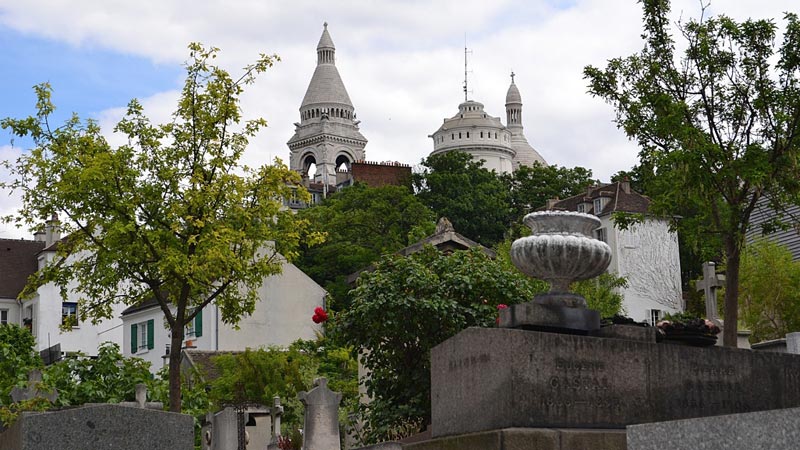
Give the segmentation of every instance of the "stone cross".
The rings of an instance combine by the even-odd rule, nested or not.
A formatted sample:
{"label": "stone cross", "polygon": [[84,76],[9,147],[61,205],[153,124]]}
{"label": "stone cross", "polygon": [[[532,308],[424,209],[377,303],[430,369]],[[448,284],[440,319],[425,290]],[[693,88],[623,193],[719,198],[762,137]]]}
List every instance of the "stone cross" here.
{"label": "stone cross", "polygon": [[28,372],[27,388],[14,387],[9,394],[13,402],[18,402],[38,398],[42,398],[46,399],[52,403],[54,403],[58,396],[58,392],[54,389],[50,392],[42,390],[38,387],[42,384],[42,374],[40,370],[35,369]]}
{"label": "stone cross", "polygon": [[280,405],[280,396],[275,396],[273,399],[273,405],[270,409],[271,431],[271,435],[270,442],[268,446],[268,450],[278,449],[279,440],[281,436],[281,417],[285,409]]}
{"label": "stone cross", "polygon": [[314,381],[315,388],[308,392],[301,392],[297,395],[305,407],[304,423],[303,450],[340,450],[340,439],[338,417],[338,407],[342,397],[341,393],[331,391],[327,386],[327,379],[323,377]]}
{"label": "stone cross", "polygon": [[703,264],[703,279],[696,281],[696,289],[704,291],[706,308],[706,317],[711,321],[721,328],[724,322],[717,316],[717,297],[716,290],[724,286],[725,276],[716,274],[715,266],[715,262],[707,262]]}
{"label": "stone cross", "polygon": [[143,408],[147,409],[162,410],[165,408],[162,402],[147,402],[147,394],[148,390],[146,385],[142,383],[138,383],[135,387],[135,402],[121,402],[120,405],[123,406]]}

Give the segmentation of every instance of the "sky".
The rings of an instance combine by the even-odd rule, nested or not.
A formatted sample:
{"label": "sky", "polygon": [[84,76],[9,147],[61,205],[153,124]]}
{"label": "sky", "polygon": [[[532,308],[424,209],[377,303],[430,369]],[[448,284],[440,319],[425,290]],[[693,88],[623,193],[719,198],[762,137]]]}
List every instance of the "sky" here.
{"label": "sky", "polygon": [[[590,168],[595,178],[607,182],[613,174],[636,165],[638,149],[614,124],[614,110],[600,99],[589,96],[582,73],[586,64],[604,67],[607,60],[641,50],[641,7],[636,0],[342,0],[338,1],[286,0],[0,0],[0,105],[0,117],[22,118],[35,113],[34,85],[47,81],[52,85],[56,124],[74,114],[99,121],[111,144],[122,143],[111,131],[133,97],[142,102],[149,117],[157,122],[168,122],[182,84],[188,44],[195,41],[222,49],[217,62],[235,75],[262,53],[279,55],[281,60],[247,89],[241,104],[244,118],[264,117],[269,125],[252,142],[241,162],[254,167],[280,158],[288,163],[288,142],[299,119],[299,106],[316,65],[316,49],[325,21],[336,47],[336,64],[356,110],[362,134],[367,138],[366,159],[370,161],[397,161],[415,166],[433,150],[431,135],[445,119],[454,115],[463,99],[464,50],[467,46],[469,98],[484,103],[486,112],[505,121],[505,97],[512,70],[523,101],[523,123],[528,141],[552,165]],[[797,0],[712,0],[705,14],[723,13],[737,19],[774,17],[779,25],[785,11],[797,11]],[[0,160],[15,160],[32,145],[0,129]],[[673,20],[699,16],[701,0],[672,0]],[[12,214],[21,203],[17,194],[0,191],[0,215]],[[33,238],[28,231],[0,224],[0,238]],[[0,167],[0,181],[8,179],[9,173]]]}

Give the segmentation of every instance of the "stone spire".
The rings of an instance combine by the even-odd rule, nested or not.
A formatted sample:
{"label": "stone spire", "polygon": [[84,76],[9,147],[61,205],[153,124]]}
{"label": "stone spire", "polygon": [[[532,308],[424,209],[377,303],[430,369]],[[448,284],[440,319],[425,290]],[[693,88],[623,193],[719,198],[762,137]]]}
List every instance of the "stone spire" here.
{"label": "stone spire", "polygon": [[337,170],[349,170],[351,162],[364,160],[367,140],[360,132],[353,105],[335,64],[335,47],[326,22],[316,50],[317,54],[317,64],[300,107],[301,122],[295,123],[295,134],[287,143],[290,149],[290,168],[299,172],[305,176],[309,176],[309,168],[312,164],[316,166],[316,177],[307,181],[333,185],[337,183]]}
{"label": "stone spire", "polygon": [[507,127],[511,133],[511,140],[510,144],[515,153],[513,162],[515,171],[520,165],[531,166],[536,162],[544,165],[548,165],[542,157],[528,142],[524,134],[522,120],[522,102],[521,95],[514,81],[515,74],[511,71],[511,83],[508,89],[506,99]]}

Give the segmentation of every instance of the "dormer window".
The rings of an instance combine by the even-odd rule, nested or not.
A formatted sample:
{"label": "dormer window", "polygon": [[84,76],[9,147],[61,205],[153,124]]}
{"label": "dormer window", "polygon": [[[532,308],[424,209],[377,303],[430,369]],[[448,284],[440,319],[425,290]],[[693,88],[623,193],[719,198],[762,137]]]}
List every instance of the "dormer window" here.
{"label": "dormer window", "polygon": [[582,213],[586,213],[586,205],[585,203],[581,203],[577,205],[577,212]]}
{"label": "dormer window", "polygon": [[604,197],[600,197],[595,199],[594,198],[593,204],[594,212],[597,216],[598,215],[602,212],[608,201],[608,198]]}

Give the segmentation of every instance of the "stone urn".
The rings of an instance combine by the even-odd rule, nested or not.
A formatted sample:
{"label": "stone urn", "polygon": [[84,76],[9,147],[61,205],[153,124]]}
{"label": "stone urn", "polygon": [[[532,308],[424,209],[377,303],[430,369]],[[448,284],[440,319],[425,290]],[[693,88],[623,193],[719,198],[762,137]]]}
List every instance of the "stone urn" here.
{"label": "stone urn", "polygon": [[524,222],[532,231],[532,235],[516,240],[511,246],[511,258],[516,267],[525,274],[549,282],[551,286],[550,292],[537,295],[532,302],[515,305],[501,312],[500,325],[504,327],[560,330],[582,332],[588,332],[599,329],[599,312],[588,309],[584,298],[569,291],[571,282],[593,278],[604,272],[611,261],[611,249],[606,243],[594,238],[594,231],[602,225],[598,217],[588,214],[566,211],[543,211],[525,215]]}
{"label": "stone urn", "polygon": [[595,215],[566,211],[542,211],[526,215],[523,221],[532,231],[532,235],[516,240],[511,246],[511,259],[518,269],[529,276],[547,281],[551,286],[551,291],[542,298],[550,298],[544,303],[555,304],[561,302],[564,306],[577,307],[586,307],[586,301],[578,295],[568,293],[571,282],[593,278],[603,273],[611,262],[611,249],[606,243],[594,238],[594,232],[602,224]]}

